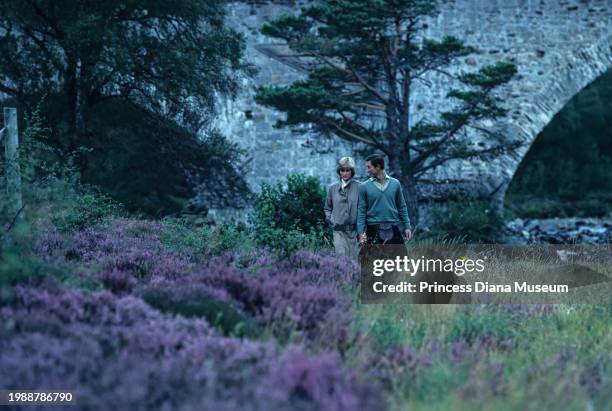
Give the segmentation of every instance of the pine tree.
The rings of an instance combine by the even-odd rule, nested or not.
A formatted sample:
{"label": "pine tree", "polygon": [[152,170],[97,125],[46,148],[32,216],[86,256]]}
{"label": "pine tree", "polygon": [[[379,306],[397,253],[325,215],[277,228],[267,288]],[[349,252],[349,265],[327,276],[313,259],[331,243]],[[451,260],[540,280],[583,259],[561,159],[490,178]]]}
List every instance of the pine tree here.
{"label": "pine tree", "polygon": [[87,134],[88,112],[99,103],[111,100],[128,100],[166,118],[174,119],[193,129],[200,127],[213,106],[216,91],[231,94],[237,91],[239,75],[252,69],[243,59],[244,41],[240,34],[224,25],[225,1],[219,0],[110,0],[101,2],[90,0],[5,0],[0,3],[0,92],[16,98],[23,104],[36,104],[42,95],[53,95],[64,100],[71,117],[70,128],[73,136],[72,149],[83,144]]}
{"label": "pine tree", "polygon": [[462,87],[448,90],[447,97],[454,102],[452,110],[440,112],[436,119],[415,115],[413,90],[416,81],[427,83],[426,76],[433,72],[449,74],[445,68],[476,50],[455,37],[449,36],[436,40],[424,37],[423,20],[438,13],[438,2],[431,0],[322,0],[303,8],[299,14],[283,16],[263,26],[261,32],[266,35],[283,40],[308,69],[308,77],[286,86],[267,86],[257,89],[256,102],[286,113],[286,119],[278,122],[279,127],[312,124],[318,132],[361,143],[380,151],[388,157],[390,173],[402,182],[412,224],[418,224],[418,214],[416,186],[428,172],[454,159],[491,158],[514,149],[520,145],[490,131],[491,144],[484,148],[471,146],[464,133],[467,127],[477,127],[480,120],[498,118],[506,114],[494,92],[501,85],[508,83],[518,70],[512,63],[504,61],[482,67],[478,71],[454,76],[454,80]]}

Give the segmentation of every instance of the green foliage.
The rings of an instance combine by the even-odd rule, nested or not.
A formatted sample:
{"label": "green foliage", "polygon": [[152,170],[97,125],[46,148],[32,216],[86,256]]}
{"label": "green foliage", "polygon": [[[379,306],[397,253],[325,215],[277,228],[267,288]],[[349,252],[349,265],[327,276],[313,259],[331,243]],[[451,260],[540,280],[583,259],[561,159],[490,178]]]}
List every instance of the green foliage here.
{"label": "green foliage", "polygon": [[434,226],[428,236],[437,237],[441,239],[453,239],[458,242],[471,243],[498,243],[503,225],[503,221],[496,216],[494,212],[490,209],[491,206],[489,202],[468,197],[462,197],[456,201],[448,203],[445,207],[436,206],[432,209],[434,221]]}
{"label": "green foliage", "polygon": [[77,194],[67,210],[51,216],[51,220],[58,230],[62,232],[67,232],[79,230],[105,222],[112,216],[120,215],[123,211],[122,205],[118,203],[108,196],[92,188],[88,188],[81,194]]}
{"label": "green foliage", "polygon": [[18,219],[8,232],[3,226],[0,230],[0,305],[5,301],[9,301],[14,297],[14,286],[35,287],[55,287],[60,283],[85,288],[89,281],[66,271],[65,268],[53,261],[49,261],[37,254],[35,246],[38,240],[39,227],[23,219]]}
{"label": "green foliage", "polygon": [[493,308],[482,312],[477,315],[472,315],[472,310],[464,310],[459,312],[455,317],[452,328],[447,336],[449,341],[465,341],[469,343],[477,342],[479,338],[492,338],[497,341],[501,341],[512,338],[516,336],[516,331],[511,325],[507,314],[502,311]]}
{"label": "green foliage", "polygon": [[585,198],[572,201],[553,198],[537,198],[533,196],[523,196],[514,193],[506,198],[506,204],[508,208],[508,218],[533,218],[537,219],[546,218],[591,217],[597,217],[602,218],[609,217],[612,204],[612,195],[594,193]]}
{"label": "green foliage", "polygon": [[[224,21],[225,9],[222,1],[179,0],[142,2],[134,0],[114,0],[98,3],[83,0],[50,2],[37,0],[27,3],[16,0],[8,0],[0,3],[0,70],[3,74],[3,91],[25,99],[48,92],[66,94],[71,119],[75,119],[99,102],[112,98],[126,98],[140,103],[169,118],[179,117],[184,121],[196,126],[203,121],[202,113],[211,112],[215,92],[236,93],[239,75],[252,71],[243,59],[244,41],[241,35],[225,26]],[[77,94],[82,104],[75,104]]]}
{"label": "green foliage", "polygon": [[404,345],[408,334],[408,330],[406,326],[406,312],[401,305],[389,304],[382,305],[382,312],[372,324],[369,334],[375,342],[377,351],[382,353],[386,349],[392,347],[396,347]]}
{"label": "green foliage", "polygon": [[250,236],[250,232],[245,224],[238,222],[225,222],[215,226],[212,230],[210,238],[211,242],[211,249],[214,254],[218,254],[225,251],[238,248],[245,251],[252,247],[252,242]]}
{"label": "green foliage", "polygon": [[261,192],[255,196],[255,208],[254,217],[255,223],[287,230],[297,229],[305,233],[309,233],[321,227],[325,220],[323,208],[326,192],[319,182],[318,178],[297,173],[293,173],[287,176],[286,187],[282,182],[272,185],[264,183],[261,187]]}
{"label": "green foliage", "polygon": [[309,249],[316,250],[330,244],[330,242],[323,229],[314,230],[308,233],[305,233],[297,229],[284,229],[259,225],[254,228],[256,243],[261,246],[268,247],[277,253],[278,257],[285,257],[301,249]]}
{"label": "green foliage", "polygon": [[[563,396],[565,409],[581,410],[586,402],[605,407],[611,373],[608,355],[612,342],[608,324],[612,313],[609,306],[588,305],[450,305],[434,306],[412,305],[363,305],[357,305],[360,330],[378,342],[373,346],[363,345],[350,358],[363,358],[360,364],[372,367],[372,358],[379,358],[382,366],[379,374],[388,391],[392,409],[437,410],[447,409],[460,410],[488,409],[503,410],[530,409],[537,403],[536,409],[555,410],[559,408],[559,396]],[[549,398],[541,393],[557,390],[554,398]],[[385,324],[389,324],[389,335],[385,339]],[[369,356],[364,355],[363,350],[376,350]]]}
{"label": "green foliage", "polygon": [[[141,2],[132,0],[92,3],[84,0],[51,2],[38,0],[28,3],[10,0],[0,3],[0,89],[14,100],[21,113],[34,112],[27,149],[38,153],[32,171],[38,175],[70,165],[80,183],[97,185],[128,209],[154,216],[166,215],[179,211],[193,195],[194,187],[212,182],[235,182],[234,191],[246,190],[246,185],[235,170],[240,152],[213,130],[201,141],[199,134],[210,121],[216,93],[235,95],[241,77],[253,73],[253,68],[244,59],[244,38],[224,25],[225,8],[223,2],[194,0]],[[216,193],[227,190],[216,186]]]}
{"label": "green foliage", "polygon": [[262,331],[255,321],[255,320],[238,310],[229,303],[221,301],[208,294],[200,292],[190,296],[184,296],[180,298],[174,298],[172,293],[157,289],[153,289],[145,292],[141,298],[153,307],[163,312],[177,314],[187,317],[201,317],[206,318],[211,325],[217,329],[221,335],[236,337],[244,337],[255,338],[260,335]]}
{"label": "green foliage", "polygon": [[[21,188],[24,206],[19,218],[24,218],[32,223],[50,216],[63,214],[67,210],[75,207],[75,200],[82,190],[79,183],[79,175],[75,165],[75,158],[86,150],[82,148],[72,152],[61,153],[50,144],[49,128],[44,124],[47,124],[41,108],[44,103],[42,99],[31,112],[24,111],[24,126],[20,137],[19,154],[22,182]],[[7,214],[8,205],[4,196],[0,200],[0,217],[3,223],[9,223],[15,216]],[[4,185],[4,177],[0,180]]]}
{"label": "green foliage", "polygon": [[179,252],[183,251],[187,253],[202,254],[208,247],[211,235],[211,230],[208,226],[200,227],[191,227],[185,220],[172,218],[166,218],[162,220],[162,225],[160,233],[160,240],[164,245],[173,250]]}
{"label": "green foliage", "polygon": [[526,218],[537,218],[535,219],[543,218],[566,217],[566,216],[562,208],[555,202],[542,200],[523,201],[519,206],[513,208],[512,210],[517,217]]}
{"label": "green foliage", "polygon": [[56,110],[56,95],[40,100],[32,111],[23,110],[25,124],[20,146],[20,155],[24,192],[33,192],[60,182],[75,187],[82,183],[97,186],[131,212],[137,212],[156,217],[180,211],[195,194],[196,187],[203,186],[207,196],[203,201],[218,207],[231,205],[245,206],[244,196],[250,191],[238,170],[244,151],[229,141],[216,130],[210,130],[203,137],[128,102],[100,103],[90,114],[89,123],[91,127],[89,148],[81,146],[72,151],[65,151],[52,143],[63,140],[62,127],[49,128],[48,118],[54,118],[56,123],[69,122],[66,114]]}
{"label": "green foliage", "polygon": [[217,255],[229,250],[238,248],[244,252],[254,247],[251,229],[241,222],[224,222],[220,224],[212,226],[194,226],[184,219],[167,218],[163,220],[162,230],[160,236],[162,243],[175,251],[205,258],[211,255]]}
{"label": "green foliage", "polygon": [[36,105],[31,111],[25,110],[23,114],[23,122],[25,127],[20,137],[20,146],[19,144],[20,156],[21,176],[24,184],[34,184],[46,178],[53,177],[60,177],[66,180],[75,180],[77,174],[74,168],[74,158],[76,153],[68,153],[62,157],[58,151],[54,149],[51,140],[51,130],[48,126],[48,121],[43,113],[43,109],[46,99],[45,95]]}
{"label": "green foliage", "polygon": [[[231,143],[216,130],[211,130],[203,137],[130,103],[113,102],[112,104],[102,103],[92,111],[90,122],[92,126],[91,151],[82,156],[84,166],[82,182],[100,186],[111,196],[125,205],[129,211],[139,211],[151,216],[157,217],[177,212],[184,208],[190,198],[195,197],[195,187],[204,186],[212,200],[207,203],[218,206],[241,205],[239,194],[248,193],[248,187],[237,170],[243,151],[235,144]],[[215,200],[229,194],[235,194],[232,205]]]}
{"label": "green foliage", "polygon": [[254,205],[254,211],[251,217],[255,235],[255,239],[258,244],[280,250],[284,253],[289,253],[300,248],[310,248],[324,245],[327,233],[325,231],[325,216],[323,210],[323,206],[326,193],[317,178],[296,173],[287,176],[286,187],[280,182],[275,185],[262,184],[260,193],[255,196]]}
{"label": "green foliage", "polygon": [[29,253],[23,253],[23,251],[28,250],[31,242],[31,231],[29,225],[21,221],[16,224],[8,233],[2,228],[0,232],[0,289],[7,287],[11,287],[20,284],[25,285],[36,286],[42,283],[49,273],[54,271],[38,257]]}

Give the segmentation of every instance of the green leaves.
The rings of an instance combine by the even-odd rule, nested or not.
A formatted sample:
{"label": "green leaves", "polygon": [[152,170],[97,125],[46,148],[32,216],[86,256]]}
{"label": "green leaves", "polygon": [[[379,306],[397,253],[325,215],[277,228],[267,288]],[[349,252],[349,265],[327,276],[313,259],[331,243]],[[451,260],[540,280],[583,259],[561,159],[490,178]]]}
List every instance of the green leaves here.
{"label": "green leaves", "polygon": [[278,121],[277,126],[295,125],[307,122],[313,122],[325,115],[327,111],[347,110],[349,100],[341,97],[343,86],[341,73],[329,68],[322,67],[312,71],[307,80],[297,81],[288,86],[274,86],[256,88],[255,101],[260,104],[274,107],[288,114],[285,121]]}
{"label": "green leaves", "polygon": [[[31,111],[43,94],[47,96],[40,113],[49,123],[42,137],[39,124],[32,124],[28,147],[37,154],[31,168],[37,178],[45,172],[50,175],[49,165],[61,164],[72,153],[81,152],[74,156],[82,182],[99,185],[130,209],[158,215],[179,211],[193,195],[195,186],[237,181],[239,189],[247,188],[231,163],[241,154],[218,138],[201,142],[198,133],[210,123],[217,94],[235,95],[242,77],[253,73],[253,67],[244,60],[244,40],[241,34],[225,26],[225,2],[217,0],[111,0],[103,2],[89,1],[6,0],[0,3],[0,90],[17,99],[24,112]],[[227,192],[226,186],[209,192]]]}
{"label": "green leaves", "polygon": [[467,90],[452,89],[447,93],[447,97],[453,98],[461,101],[465,104],[457,110],[448,112],[442,114],[442,118],[450,124],[456,124],[465,121],[469,119],[498,118],[506,115],[507,111],[499,105],[499,99],[491,95],[491,90],[510,81],[517,71],[516,66],[511,63],[502,61],[492,65],[485,66],[475,73],[464,73],[459,76],[460,81],[471,87]]}
{"label": "green leaves", "polygon": [[438,41],[430,39],[424,39],[422,46],[422,54],[431,59],[437,58],[441,58],[446,61],[450,61],[450,59],[474,53],[476,49],[470,46],[466,46],[463,41],[453,36],[444,36],[442,40]]}
{"label": "green leaves", "polygon": [[487,88],[492,88],[509,82],[517,72],[517,67],[512,63],[504,61],[500,61],[492,65],[489,65],[482,68],[476,73],[465,73],[460,76],[460,80],[465,84]]}
{"label": "green leaves", "polygon": [[264,24],[261,29],[261,33],[268,36],[282,39],[288,42],[291,42],[304,36],[308,33],[312,26],[312,23],[305,18],[300,16],[296,16],[286,15],[288,16],[283,16],[272,22]]}
{"label": "green leaves", "polygon": [[316,177],[295,173],[287,176],[286,187],[280,182],[275,185],[262,184],[260,193],[255,196],[254,207],[254,212],[251,217],[256,240],[259,245],[269,247],[276,250],[282,254],[288,254],[301,248],[316,248],[324,244],[326,232],[324,232],[325,218],[323,207],[325,196],[325,190]]}
{"label": "green leaves", "polygon": [[[66,94],[68,101],[74,102],[78,93],[82,105],[87,109],[108,98],[129,99],[169,118],[180,120],[195,129],[201,126],[212,109],[216,92],[235,94],[240,77],[251,73],[252,67],[243,59],[244,43],[242,35],[224,26],[224,2],[215,0],[180,0],[143,2],[132,0],[114,0],[98,3],[85,0],[52,2],[37,0],[27,2],[8,0],[0,4],[0,69],[6,80],[0,83],[0,89],[27,102],[35,101],[45,92]],[[67,110],[78,110],[73,105]]]}

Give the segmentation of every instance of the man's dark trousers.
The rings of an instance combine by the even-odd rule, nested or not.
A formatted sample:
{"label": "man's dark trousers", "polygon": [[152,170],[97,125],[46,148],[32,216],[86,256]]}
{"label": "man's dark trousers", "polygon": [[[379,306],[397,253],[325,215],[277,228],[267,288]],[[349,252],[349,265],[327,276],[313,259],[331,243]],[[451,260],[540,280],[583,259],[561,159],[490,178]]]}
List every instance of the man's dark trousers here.
{"label": "man's dark trousers", "polygon": [[378,225],[371,225],[367,224],[366,227],[366,236],[368,244],[404,244],[404,240],[401,232],[398,225],[393,225],[393,237],[389,240],[385,242],[382,240],[378,234]]}

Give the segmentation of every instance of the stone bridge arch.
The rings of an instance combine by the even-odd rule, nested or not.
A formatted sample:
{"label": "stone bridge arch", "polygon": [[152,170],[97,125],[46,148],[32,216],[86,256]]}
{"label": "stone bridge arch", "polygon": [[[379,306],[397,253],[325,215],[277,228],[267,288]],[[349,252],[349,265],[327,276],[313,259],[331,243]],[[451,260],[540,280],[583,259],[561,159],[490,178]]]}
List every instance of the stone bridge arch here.
{"label": "stone bridge arch", "polygon": [[[489,162],[455,162],[436,172],[437,176],[463,182],[441,186],[421,187],[421,195],[425,198],[444,198],[456,191],[468,190],[477,196],[493,196],[495,203],[501,207],[506,190],[522,159],[539,133],[570,100],[576,94],[612,66],[612,1],[605,0],[450,0],[442,7],[439,15],[427,21],[427,35],[436,39],[452,33],[479,48],[480,53],[466,59],[453,70],[471,70],[495,60],[510,59],[518,66],[519,75],[501,94],[509,111],[508,117],[499,122],[482,125],[523,141],[525,145],[515,153]],[[309,1],[236,1],[228,5],[228,23],[247,36],[247,58],[261,68],[256,78],[244,80],[244,89],[236,101],[219,98],[219,117],[216,124],[226,135],[249,151],[252,167],[245,173],[249,185],[256,190],[261,182],[281,179],[289,172],[297,171],[320,177],[322,183],[329,184],[335,179],[334,164],[338,157],[355,151],[358,145],[337,139],[326,139],[312,135],[307,128],[300,130],[275,129],[272,125],[281,114],[255,104],[253,100],[254,87],[266,84],[288,84],[305,75],[296,60],[291,57],[283,47],[258,32],[262,24],[280,15],[293,12]],[[414,106],[444,108],[444,95],[450,85],[447,78],[431,77],[433,87],[417,89]],[[483,135],[472,132],[468,137],[478,141]]]}
{"label": "stone bridge arch", "polygon": [[540,133],[551,121],[556,114],[564,108],[569,101],[588,85],[612,68],[612,35],[609,31],[606,35],[589,45],[565,51],[562,57],[558,61],[558,65],[551,66],[551,72],[546,82],[539,87],[528,79],[526,87],[538,87],[538,92],[520,101],[520,109],[511,111],[515,112],[504,126],[512,134],[527,143],[512,155],[501,156],[494,164],[489,164],[484,170],[486,190],[494,190],[499,187],[496,195],[497,205],[502,207],[506,191],[519,166],[532,144]]}

